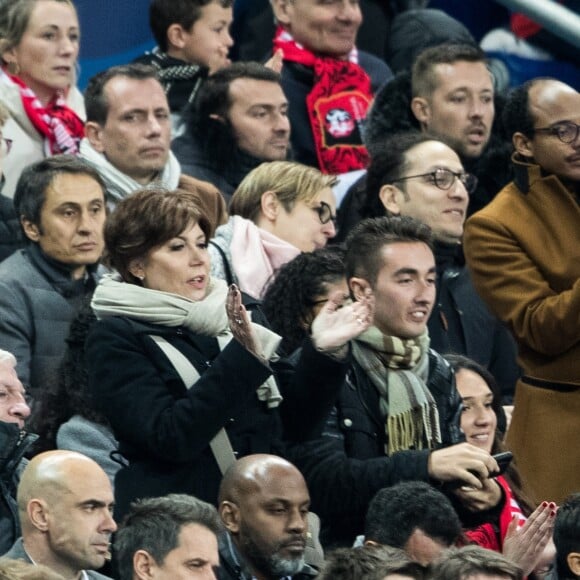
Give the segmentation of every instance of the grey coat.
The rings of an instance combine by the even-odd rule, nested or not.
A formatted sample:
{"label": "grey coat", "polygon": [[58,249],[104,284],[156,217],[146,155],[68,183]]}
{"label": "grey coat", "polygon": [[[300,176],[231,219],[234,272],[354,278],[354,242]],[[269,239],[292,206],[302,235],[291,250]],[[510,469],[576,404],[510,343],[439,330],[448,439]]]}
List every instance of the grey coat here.
{"label": "grey coat", "polygon": [[[25,550],[23,545],[23,541],[22,537],[19,537],[9,551],[3,556],[13,560],[22,560],[28,563],[33,563],[30,557]],[[86,570],[85,573],[88,578],[92,580],[111,580],[110,577],[103,575],[91,570]]]}
{"label": "grey coat", "polygon": [[13,353],[17,360],[17,374],[34,398],[47,381],[53,380],[64,351],[70,323],[85,296],[92,293],[97,283],[92,273],[85,280],[73,281],[65,268],[44,256],[36,244],[29,244],[25,249],[19,250],[0,264],[0,347]]}

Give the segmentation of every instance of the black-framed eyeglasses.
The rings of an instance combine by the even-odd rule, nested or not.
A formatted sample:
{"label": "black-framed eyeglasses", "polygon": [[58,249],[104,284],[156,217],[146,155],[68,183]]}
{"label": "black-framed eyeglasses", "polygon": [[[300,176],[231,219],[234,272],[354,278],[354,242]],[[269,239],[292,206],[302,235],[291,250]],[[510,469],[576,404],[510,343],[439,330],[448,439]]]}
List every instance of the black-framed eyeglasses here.
{"label": "black-framed eyeglasses", "polygon": [[577,139],[580,132],[580,125],[570,121],[566,121],[554,125],[550,127],[538,128],[534,129],[534,133],[547,133],[555,136],[563,143],[568,144],[572,143]]}
{"label": "black-framed eyeglasses", "polygon": [[323,225],[328,223],[332,221],[336,229],[337,222],[337,218],[336,214],[333,215],[331,206],[328,203],[321,201],[319,206],[311,208],[317,213],[320,221]]}
{"label": "black-framed eyeglasses", "polygon": [[403,177],[402,177],[392,181],[394,183],[411,179],[420,178],[429,178],[429,181],[442,190],[449,190],[453,185],[457,179],[459,179],[468,193],[473,193],[477,186],[478,181],[475,175],[465,172],[454,172],[446,168],[439,168],[427,173]]}
{"label": "black-framed eyeglasses", "polygon": [[2,143],[1,144],[2,152],[5,156],[6,155],[10,152],[12,148],[13,140],[8,138],[1,138]]}

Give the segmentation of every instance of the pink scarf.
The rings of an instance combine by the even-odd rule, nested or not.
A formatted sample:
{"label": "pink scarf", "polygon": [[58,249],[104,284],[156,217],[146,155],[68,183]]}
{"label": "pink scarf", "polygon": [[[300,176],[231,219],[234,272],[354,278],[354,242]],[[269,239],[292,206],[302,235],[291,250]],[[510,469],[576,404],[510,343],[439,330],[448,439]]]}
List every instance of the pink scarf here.
{"label": "pink scarf", "polygon": [[271,276],[282,266],[297,256],[300,252],[296,247],[257,226],[252,221],[236,216],[232,216],[233,234],[231,242],[231,250],[233,269],[241,290],[255,298],[259,299],[266,284]]}

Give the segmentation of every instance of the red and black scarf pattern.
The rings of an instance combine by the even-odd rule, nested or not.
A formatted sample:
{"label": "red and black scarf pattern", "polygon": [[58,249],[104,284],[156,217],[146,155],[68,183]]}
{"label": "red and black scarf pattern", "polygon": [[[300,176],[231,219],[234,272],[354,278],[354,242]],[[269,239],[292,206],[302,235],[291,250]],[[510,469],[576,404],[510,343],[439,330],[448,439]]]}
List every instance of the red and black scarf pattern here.
{"label": "red and black scarf pattern", "polygon": [[367,74],[358,64],[358,53],[354,48],[347,60],[317,56],[296,42],[289,32],[279,27],[274,38],[274,50],[282,49],[284,60],[298,63],[313,69],[314,73],[314,84],[306,100],[307,109],[315,143],[320,171],[329,174],[339,174],[366,168],[368,161],[368,154],[362,140],[362,126],[372,99],[371,81]]}

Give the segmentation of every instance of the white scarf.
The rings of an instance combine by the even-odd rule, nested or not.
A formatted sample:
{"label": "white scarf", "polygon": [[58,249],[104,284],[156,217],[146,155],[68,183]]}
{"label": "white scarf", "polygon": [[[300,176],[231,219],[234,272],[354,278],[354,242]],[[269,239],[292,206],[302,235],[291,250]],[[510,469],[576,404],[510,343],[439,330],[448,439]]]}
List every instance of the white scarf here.
{"label": "white scarf", "polygon": [[[162,326],[173,327],[184,326],[196,334],[217,338],[221,351],[234,337],[231,332],[225,306],[228,288],[225,281],[211,278],[207,296],[199,301],[193,301],[176,294],[149,289],[122,281],[117,273],[104,275],[94,293],[91,305],[98,319],[114,316],[124,316],[133,319]],[[268,329],[256,323],[251,323],[254,335],[257,340],[263,359],[273,362],[279,359],[276,350],[281,341],[281,337]],[[262,401],[267,401],[270,408],[277,407],[282,399],[274,377],[270,376],[257,390],[258,398]]]}
{"label": "white scarf", "polygon": [[148,185],[141,184],[119,170],[108,161],[105,155],[95,150],[85,137],[80,144],[80,157],[93,165],[105,182],[107,189],[107,195],[110,201],[117,203],[135,191],[149,187],[161,186],[171,191],[177,189],[181,173],[181,168],[179,163],[170,150],[168,160],[160,175]]}

